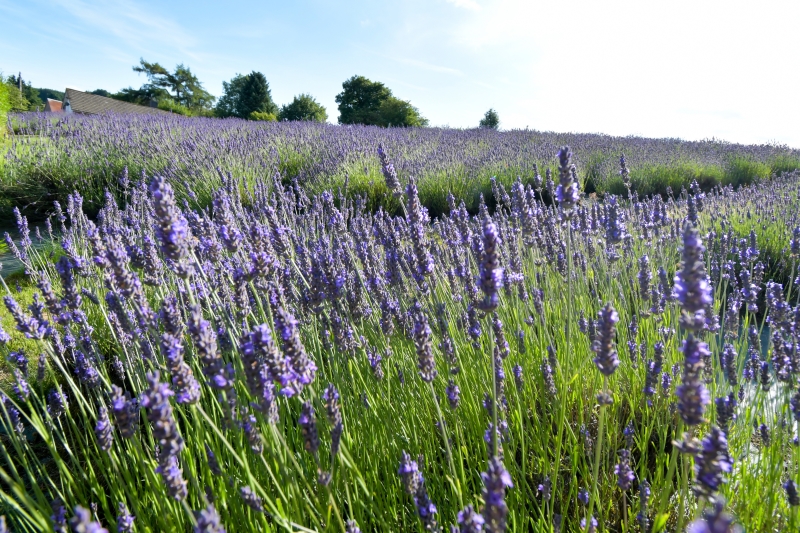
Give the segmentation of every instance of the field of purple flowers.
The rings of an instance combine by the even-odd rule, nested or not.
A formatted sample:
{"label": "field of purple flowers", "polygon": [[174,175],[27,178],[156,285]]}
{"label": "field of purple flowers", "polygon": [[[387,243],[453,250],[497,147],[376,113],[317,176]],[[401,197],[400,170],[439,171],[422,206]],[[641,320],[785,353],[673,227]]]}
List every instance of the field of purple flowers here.
{"label": "field of purple flowers", "polygon": [[[143,115],[72,116],[53,121],[53,114],[28,113],[11,117],[17,133],[0,169],[0,218],[13,223],[12,207],[19,207],[27,216],[41,219],[52,211],[52,200],[65,202],[68,194],[78,190],[84,198],[84,207],[93,217],[104,203],[106,189],[121,200],[120,176],[126,171],[131,177],[163,175],[174,184],[179,205],[186,199],[193,206],[206,207],[225,176],[253,185],[277,176],[285,186],[294,180],[311,195],[343,187],[348,198],[363,195],[371,211],[381,206],[392,215],[402,214],[400,202],[386,190],[375,149],[380,143],[387,149],[399,174],[416,178],[420,200],[434,219],[448,212],[447,195],[452,193],[459,203],[463,199],[470,214],[477,214],[481,193],[491,209],[498,203],[489,179],[493,177],[508,189],[517,178],[534,187],[534,175],[557,170],[553,156],[563,144],[573,147],[583,191],[624,195],[626,190],[618,171],[618,158],[623,152],[629,161],[631,185],[641,197],[660,193],[664,199],[696,180],[703,191],[730,184],[736,187],[800,167],[800,150],[774,145],[750,146],[711,141],[701,142],[578,134],[563,134],[521,130],[502,132],[488,129],[394,128],[343,126],[299,122],[279,123]],[[554,190],[545,186],[545,199],[549,204]]]}
{"label": "field of purple flowers", "polygon": [[[556,531],[679,532],[793,531],[798,529],[800,374],[800,175],[792,172],[738,188],[718,185],[704,192],[698,182],[667,197],[638,195],[635,165],[647,165],[647,142],[623,160],[608,148],[623,194],[590,200],[578,186],[580,152],[543,143],[540,152],[525,153],[525,134],[382,129],[295,125],[252,126],[232,120],[187,140],[183,118],[124,129],[122,117],[104,122],[88,119],[56,125],[43,147],[53,164],[86,172],[80,188],[115,186],[89,218],[82,194],[71,193],[33,237],[24,216],[17,214],[17,235],[6,239],[37,291],[26,310],[6,286],[5,306],[17,329],[0,335],[14,378],[0,402],[0,509],[12,531],[361,531],[552,532]],[[490,170],[505,160],[510,171],[490,185],[491,207],[478,199],[472,215],[465,196],[445,196],[444,216],[432,220],[421,198],[424,179],[444,189],[470,186],[463,174],[445,178],[459,164]],[[337,179],[355,179],[362,152],[380,163],[373,188],[384,196],[349,195]],[[291,146],[331,156],[292,159],[270,144],[277,137]],[[474,145],[482,164],[460,155],[457,141]],[[208,195],[207,208],[179,201]],[[164,139],[164,144],[141,143],[142,134]],[[295,160],[294,180],[283,180]],[[532,162],[554,173],[542,177]],[[96,145],[107,127],[105,149]]]}

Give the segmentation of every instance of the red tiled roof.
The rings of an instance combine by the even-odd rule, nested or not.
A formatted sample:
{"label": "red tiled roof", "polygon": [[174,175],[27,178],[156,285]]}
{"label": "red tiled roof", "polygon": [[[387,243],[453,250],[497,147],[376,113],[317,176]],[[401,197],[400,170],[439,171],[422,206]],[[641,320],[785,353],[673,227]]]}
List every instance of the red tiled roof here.
{"label": "red tiled roof", "polygon": [[52,99],[48,98],[45,107],[45,111],[52,112],[63,112],[62,105],[62,101]]}

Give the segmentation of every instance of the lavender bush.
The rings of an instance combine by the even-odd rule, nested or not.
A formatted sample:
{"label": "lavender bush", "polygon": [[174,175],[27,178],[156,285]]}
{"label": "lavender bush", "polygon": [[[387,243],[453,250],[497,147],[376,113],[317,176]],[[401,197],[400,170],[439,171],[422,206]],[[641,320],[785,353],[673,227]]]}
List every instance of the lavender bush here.
{"label": "lavender bush", "polygon": [[[371,211],[366,198],[316,188],[221,173],[217,188],[190,181],[178,192],[179,175],[127,175],[122,200],[109,193],[95,217],[86,216],[82,196],[72,193],[50,222],[62,231],[32,238],[24,215],[7,241],[28,273],[28,294],[6,286],[3,343],[11,377],[0,402],[0,508],[13,531],[151,531],[681,531],[796,530],[800,399],[800,287],[797,278],[800,249],[800,174],[788,174],[756,186],[691,188],[668,198],[639,196],[633,179],[629,196],[598,203],[575,190],[582,152],[566,146],[541,155],[542,164],[561,168],[559,203],[545,204],[536,189],[545,180],[495,182],[496,207],[479,201],[475,217],[454,194],[444,217],[431,220],[409,162],[391,159],[410,132],[385,131],[379,158],[377,134],[362,128],[342,129],[340,140],[326,144],[327,126],[256,130],[232,120],[220,126],[258,135],[309,135],[308,145],[331,151],[343,139],[372,142],[371,157],[384,168],[386,197],[398,201],[399,212]],[[103,123],[90,119],[56,125],[79,139]],[[414,135],[474,138],[492,133],[429,130]],[[179,199],[202,193],[213,201],[194,210]],[[254,162],[243,146],[229,147],[244,169]],[[190,128],[177,118],[173,129],[151,135],[182,136]],[[626,171],[635,174],[638,152],[626,149]],[[228,144],[225,134],[203,143]],[[56,252],[33,245],[40,238]]]}
{"label": "lavender bush", "polygon": [[[342,187],[350,198],[363,194],[370,208],[382,207],[394,214],[401,214],[401,193],[410,177],[416,178],[421,200],[433,217],[448,213],[447,194],[451,193],[475,215],[481,193],[491,207],[502,202],[504,192],[491,185],[491,176],[507,190],[518,177],[535,187],[537,175],[550,168],[558,180],[558,160],[552,157],[565,144],[572,146],[584,190],[626,196],[629,184],[641,196],[658,193],[667,198],[670,188],[675,196],[694,179],[705,191],[718,184],[741,184],[800,167],[800,151],[777,145],[745,146],[716,141],[686,142],[675,139],[655,139],[515,130],[501,133],[491,129],[389,128],[354,126],[342,127],[308,122],[277,123],[145,115],[71,116],[54,120],[52,114],[27,113],[11,117],[19,135],[13,136],[4,167],[0,166],[0,214],[9,219],[15,204],[38,216],[45,216],[51,209],[50,199],[63,202],[75,189],[83,194],[84,206],[92,216],[102,207],[106,188],[120,200],[126,199],[127,188],[142,176],[163,176],[175,184],[178,198],[203,207],[209,204],[224,178],[231,177],[251,185],[278,180],[287,186],[294,180],[310,194]],[[620,158],[624,152],[626,173],[620,174]],[[387,174],[401,177],[402,182],[383,179]],[[548,203],[557,192],[544,190]]]}

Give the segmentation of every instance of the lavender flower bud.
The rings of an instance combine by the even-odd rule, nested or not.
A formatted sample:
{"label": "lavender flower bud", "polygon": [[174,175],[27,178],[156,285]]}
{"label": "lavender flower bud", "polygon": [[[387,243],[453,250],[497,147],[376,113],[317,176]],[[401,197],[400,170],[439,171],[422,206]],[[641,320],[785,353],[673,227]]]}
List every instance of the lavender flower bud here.
{"label": "lavender flower bud", "polygon": [[603,375],[608,376],[612,375],[620,363],[614,348],[615,325],[619,320],[619,316],[609,302],[598,314],[600,325],[597,338],[593,343],[591,347],[596,356],[593,360],[598,369]]}
{"label": "lavender flower bud", "polygon": [[81,506],[75,506],[74,511],[75,515],[69,522],[72,529],[75,533],[109,533],[107,529],[103,528],[99,522],[92,521],[92,513],[87,509]]}
{"label": "lavender flower bud", "polygon": [[506,520],[508,512],[508,508],[504,500],[506,489],[514,486],[511,478],[500,459],[496,456],[489,458],[488,471],[481,474],[484,486],[482,494],[485,503],[482,513],[485,523],[485,532],[490,533],[503,533],[506,529]]}
{"label": "lavender flower bud", "polygon": [[110,450],[113,443],[113,427],[109,419],[107,409],[104,407],[100,407],[99,414],[95,430],[99,447],[102,451],[107,452]]}
{"label": "lavender flower bud", "polygon": [[484,299],[477,306],[482,310],[488,312],[494,311],[497,307],[499,303],[498,291],[503,285],[503,269],[499,266],[498,255],[498,249],[501,242],[497,228],[488,216],[483,221],[483,252],[481,258],[479,285],[484,294]]}

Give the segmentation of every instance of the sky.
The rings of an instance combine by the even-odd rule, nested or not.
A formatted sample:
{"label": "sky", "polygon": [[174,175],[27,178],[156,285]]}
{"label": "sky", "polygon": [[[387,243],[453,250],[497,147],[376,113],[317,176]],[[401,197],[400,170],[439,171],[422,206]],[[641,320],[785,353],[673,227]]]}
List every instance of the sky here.
{"label": "sky", "polygon": [[331,123],[339,116],[334,98],[347,78],[357,74],[385,83],[397,97],[410,101],[435,126],[474,127],[490,107],[498,111],[502,129],[527,128],[548,131],[670,137],[696,140],[713,138],[742,143],[774,143],[800,148],[800,76],[798,72],[800,4],[797,0],[658,1],[424,0],[315,0],[222,2],[199,0],[151,1],[147,0],[0,0],[0,69],[6,75],[20,73],[36,87],[116,90],[145,83],[144,76],[131,71],[141,58],[172,69],[180,62],[190,67],[211,94],[221,96],[223,81],[254,70],[265,73],[277,104],[288,103],[296,94],[309,93],[327,108]]}

